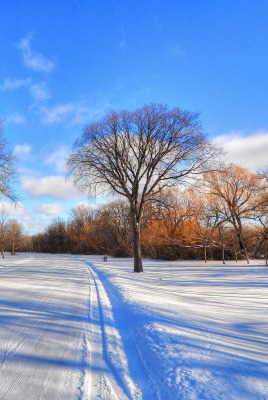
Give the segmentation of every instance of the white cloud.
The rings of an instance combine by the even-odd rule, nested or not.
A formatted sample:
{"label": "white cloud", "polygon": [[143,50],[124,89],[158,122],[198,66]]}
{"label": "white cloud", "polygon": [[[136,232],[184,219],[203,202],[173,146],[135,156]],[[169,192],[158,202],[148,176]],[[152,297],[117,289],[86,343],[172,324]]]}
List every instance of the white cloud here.
{"label": "white cloud", "polygon": [[40,108],[41,122],[46,125],[50,125],[63,122],[68,122],[72,124],[83,124],[89,122],[93,118],[98,117],[104,113],[108,106],[107,102],[93,107],[86,106],[82,104],[69,102],[60,104],[50,107],[44,107]]}
{"label": "white cloud", "polygon": [[46,72],[46,73],[50,72],[54,69],[55,65],[53,61],[49,59],[42,54],[33,50],[32,47],[32,35],[30,34],[23,38],[19,43],[18,47],[21,51],[24,63],[27,67],[33,70],[41,72]]}
{"label": "white cloud", "polygon": [[47,215],[43,214],[44,215],[41,215],[39,219],[42,221],[49,222],[51,222],[54,217],[54,216],[50,214],[51,215]]}
{"label": "white cloud", "polygon": [[44,101],[50,98],[46,84],[43,82],[39,82],[41,83],[38,83],[31,85],[29,91],[35,101],[38,102]]}
{"label": "white cloud", "polygon": [[44,107],[41,109],[41,113],[42,117],[41,118],[41,122],[48,125],[57,123],[62,121],[69,117],[75,112],[75,108],[74,104],[70,103],[65,103],[67,104],[59,104],[52,107]]}
{"label": "white cloud", "polygon": [[24,222],[33,221],[34,219],[35,218],[31,215],[25,214],[27,215],[22,216],[21,220]]}
{"label": "white cloud", "polygon": [[20,202],[16,202],[14,203],[5,201],[0,203],[0,214],[2,213],[6,213],[6,217],[7,219],[14,218],[20,222],[28,221],[32,221],[34,219],[32,215],[28,213],[24,205]]}
{"label": "white cloud", "polygon": [[15,80],[9,79],[5,79],[3,84],[1,85],[1,89],[4,90],[15,90],[20,88],[29,86],[31,82],[32,81],[28,78],[26,79],[19,79]]}
{"label": "white cloud", "polygon": [[4,201],[0,203],[0,212],[1,212],[5,211],[8,217],[11,215],[22,216],[26,214],[26,211],[24,205],[20,202],[13,203]]}
{"label": "white cloud", "polygon": [[81,197],[81,195],[78,191],[70,181],[66,181],[65,177],[61,176],[49,176],[37,179],[29,177],[25,177],[22,181],[22,185],[25,191],[31,195],[36,197],[41,196],[50,196],[56,198],[66,199],[77,198]]}
{"label": "white cloud", "polygon": [[18,125],[22,125],[26,123],[26,118],[22,115],[16,112],[16,113],[11,114],[6,117],[5,120],[8,123],[14,123]]}
{"label": "white cloud", "polygon": [[223,146],[223,149],[227,152],[225,156],[227,161],[241,164],[246,167],[251,169],[256,170],[263,167],[268,166],[268,160],[267,156],[268,146],[268,132],[260,132],[254,133],[250,135],[245,136],[244,134],[234,132],[214,138],[214,142]]}
{"label": "white cloud", "polygon": [[46,157],[45,161],[45,165],[54,165],[58,173],[65,173],[66,171],[66,159],[69,153],[69,151],[66,146],[62,146],[56,150]]}
{"label": "white cloud", "polygon": [[34,234],[34,233],[38,232],[43,231],[46,226],[44,223],[37,221],[31,221],[27,222],[24,222],[24,228],[28,230],[30,232]]}
{"label": "white cloud", "polygon": [[65,212],[65,207],[64,207],[60,204],[55,203],[52,203],[48,204],[43,204],[35,207],[35,211],[42,214],[48,215],[57,214],[57,215],[61,214]]}
{"label": "white cloud", "polygon": [[31,151],[31,146],[27,144],[22,144],[24,145],[16,145],[14,149],[14,154],[19,156],[23,156],[28,155]]}

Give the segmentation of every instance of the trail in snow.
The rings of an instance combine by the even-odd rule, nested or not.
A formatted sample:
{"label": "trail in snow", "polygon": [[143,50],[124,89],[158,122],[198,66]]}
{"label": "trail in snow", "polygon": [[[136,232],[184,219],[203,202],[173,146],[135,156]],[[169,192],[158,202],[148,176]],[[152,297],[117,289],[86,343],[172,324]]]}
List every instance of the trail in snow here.
{"label": "trail in snow", "polygon": [[132,259],[110,259],[106,263],[99,257],[82,256],[21,255],[1,261],[0,270],[0,400],[87,400],[91,399],[114,400],[128,399],[139,400],[268,400],[268,269],[259,261],[249,265],[228,263],[224,266],[219,263],[168,262],[144,260],[144,274],[133,274]]}

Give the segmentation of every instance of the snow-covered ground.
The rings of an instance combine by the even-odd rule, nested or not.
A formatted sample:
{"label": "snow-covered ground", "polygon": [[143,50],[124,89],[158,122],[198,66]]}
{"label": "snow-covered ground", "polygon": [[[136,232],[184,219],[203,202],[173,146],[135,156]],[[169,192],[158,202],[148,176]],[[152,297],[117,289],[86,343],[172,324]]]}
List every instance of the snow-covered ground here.
{"label": "snow-covered ground", "polygon": [[68,399],[73,400],[99,399],[190,400],[264,400],[268,399],[268,269],[263,262],[257,261],[250,264],[227,262],[225,266],[220,263],[144,261],[144,274],[133,274],[132,259],[110,259],[104,263],[100,257],[19,254],[15,257],[8,256],[0,264],[0,400]]}

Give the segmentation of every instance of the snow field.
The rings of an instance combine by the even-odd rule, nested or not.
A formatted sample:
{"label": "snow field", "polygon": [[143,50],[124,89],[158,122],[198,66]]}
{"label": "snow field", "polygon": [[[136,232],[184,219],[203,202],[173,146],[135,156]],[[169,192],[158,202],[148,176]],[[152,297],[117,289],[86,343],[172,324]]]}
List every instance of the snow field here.
{"label": "snow field", "polygon": [[268,400],[268,269],[260,260],[249,264],[229,262],[225,265],[215,262],[167,262],[152,260],[144,260],[144,273],[138,274],[133,273],[133,260],[108,258],[108,262],[103,262],[101,257],[21,254],[14,257],[9,256],[0,263],[0,400],[60,400],[87,400],[91,399],[114,400],[128,399],[139,400]]}

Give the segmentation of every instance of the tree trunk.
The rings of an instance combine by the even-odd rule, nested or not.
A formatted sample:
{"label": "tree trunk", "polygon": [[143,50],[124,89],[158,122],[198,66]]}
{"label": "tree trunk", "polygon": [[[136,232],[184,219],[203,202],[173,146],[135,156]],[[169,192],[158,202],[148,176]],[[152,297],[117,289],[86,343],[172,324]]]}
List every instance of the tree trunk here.
{"label": "tree trunk", "polygon": [[207,263],[207,250],[206,241],[203,246],[204,250],[204,262]]}
{"label": "tree trunk", "polygon": [[222,231],[220,227],[220,224],[218,227],[219,236],[221,245],[222,255],[222,261],[224,265],[225,263],[225,251],[223,238]]}
{"label": "tree trunk", "polygon": [[132,220],[133,240],[133,245],[134,265],[134,272],[143,272],[142,260],[140,244],[140,225],[137,219],[136,213],[132,211]]}
{"label": "tree trunk", "polygon": [[225,251],[223,242],[221,243],[222,249],[222,261],[224,265],[225,263]]}
{"label": "tree trunk", "polygon": [[239,245],[242,255],[243,253],[247,261],[247,264],[249,264],[249,259],[246,247],[244,243],[244,241],[241,234],[239,232],[238,240],[239,238]]}
{"label": "tree trunk", "polygon": [[234,243],[233,245],[235,256],[236,264],[238,262],[238,258],[236,248]]}
{"label": "tree trunk", "polygon": [[237,264],[238,261],[238,253],[236,247],[236,237],[237,239],[236,235],[233,234],[231,237],[233,250],[234,252],[235,260]]}
{"label": "tree trunk", "polygon": [[237,235],[239,243],[240,250],[243,255],[244,255],[247,261],[247,264],[249,264],[249,259],[246,247],[242,234],[242,225],[240,220],[241,219],[237,220],[237,228],[236,226]]}
{"label": "tree trunk", "polygon": [[253,250],[254,254],[254,257],[257,257],[258,253],[260,250],[263,244],[267,238],[268,234],[268,227],[266,227],[262,235],[257,241],[255,245]]}

